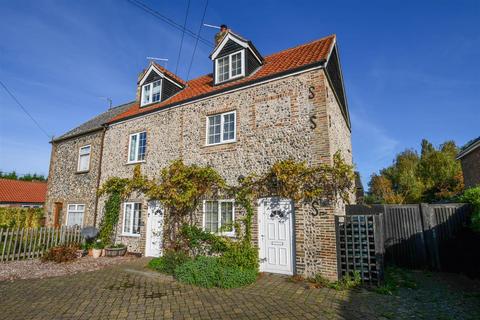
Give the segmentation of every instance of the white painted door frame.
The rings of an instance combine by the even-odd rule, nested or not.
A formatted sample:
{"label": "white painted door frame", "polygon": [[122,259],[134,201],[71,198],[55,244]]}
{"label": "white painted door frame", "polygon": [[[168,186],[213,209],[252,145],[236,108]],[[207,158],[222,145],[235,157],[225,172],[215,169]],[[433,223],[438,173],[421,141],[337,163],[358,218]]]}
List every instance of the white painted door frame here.
{"label": "white painted door frame", "polygon": [[294,222],[294,208],[293,203],[290,199],[270,198],[264,198],[258,200],[258,238],[259,244],[260,272],[267,272],[293,275],[294,271]]}
{"label": "white painted door frame", "polygon": [[161,201],[149,201],[148,204],[147,216],[146,233],[145,256],[150,257],[157,257],[161,256],[163,252],[162,247],[163,228],[164,214],[164,210],[160,202]]}

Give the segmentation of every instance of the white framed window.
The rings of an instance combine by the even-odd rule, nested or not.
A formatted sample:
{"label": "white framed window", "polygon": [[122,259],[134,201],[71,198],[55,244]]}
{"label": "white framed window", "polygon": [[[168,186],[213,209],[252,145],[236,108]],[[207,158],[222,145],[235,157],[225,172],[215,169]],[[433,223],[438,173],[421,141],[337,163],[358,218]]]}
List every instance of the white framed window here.
{"label": "white framed window", "polygon": [[233,200],[217,200],[219,201],[204,200],[203,205],[203,229],[208,232],[217,233],[228,236],[234,236],[234,231],[233,224],[235,217],[235,209]]}
{"label": "white framed window", "polygon": [[40,208],[43,206],[41,205],[34,205],[28,204],[26,205],[24,204],[20,206],[23,208]]}
{"label": "white framed window", "polygon": [[207,125],[206,144],[211,145],[232,142],[236,142],[236,110],[231,112],[223,113],[210,116],[207,117]]}
{"label": "white framed window", "polygon": [[161,96],[162,80],[158,80],[153,82],[146,84],[142,86],[142,94],[141,105],[143,106],[151,103],[158,102],[161,100]]}
{"label": "white framed window", "polygon": [[245,75],[244,50],[241,50],[236,52],[217,59],[215,60],[216,68],[216,83],[219,83]]}
{"label": "white framed window", "polygon": [[69,226],[78,226],[82,227],[83,225],[83,220],[85,209],[85,205],[83,204],[68,204],[67,209],[67,214],[66,225]]}
{"label": "white framed window", "polygon": [[91,147],[90,145],[86,145],[79,148],[79,152],[77,170],[79,172],[84,172],[89,170],[90,160],[91,151]]}
{"label": "white framed window", "polygon": [[141,203],[132,202],[124,203],[123,225],[123,229],[122,231],[123,235],[132,236],[140,236],[141,209]]}
{"label": "white framed window", "polygon": [[128,163],[131,163],[142,162],[145,160],[146,146],[147,140],[146,136],[146,132],[145,131],[143,132],[135,133],[130,135],[129,142],[128,159]]}

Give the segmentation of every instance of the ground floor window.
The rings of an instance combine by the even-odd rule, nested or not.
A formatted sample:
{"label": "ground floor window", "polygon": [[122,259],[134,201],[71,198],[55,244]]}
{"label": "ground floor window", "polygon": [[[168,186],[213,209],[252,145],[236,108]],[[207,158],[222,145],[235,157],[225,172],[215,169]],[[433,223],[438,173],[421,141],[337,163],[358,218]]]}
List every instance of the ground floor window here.
{"label": "ground floor window", "polygon": [[140,235],[141,208],[141,203],[128,202],[124,204],[123,225],[123,235],[136,236]]}
{"label": "ground floor window", "polygon": [[66,225],[69,226],[83,226],[83,220],[85,208],[85,204],[69,204],[67,208],[68,208],[67,213],[67,220]]}
{"label": "ground floor window", "polygon": [[234,220],[234,200],[225,200],[213,201],[205,200],[203,208],[203,227],[205,231],[210,232],[217,233],[221,233],[225,235],[233,236],[234,232],[232,224]]}

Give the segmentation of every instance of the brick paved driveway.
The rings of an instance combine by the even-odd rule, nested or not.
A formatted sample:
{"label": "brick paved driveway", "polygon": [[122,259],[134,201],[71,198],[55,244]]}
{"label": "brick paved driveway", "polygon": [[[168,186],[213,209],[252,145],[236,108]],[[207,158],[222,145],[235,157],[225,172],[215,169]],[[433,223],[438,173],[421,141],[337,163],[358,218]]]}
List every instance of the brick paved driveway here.
{"label": "brick paved driveway", "polygon": [[[144,269],[146,260],[140,260],[135,262],[97,271],[73,275],[68,277],[0,282],[0,319],[296,319],[384,319],[421,317],[423,308],[427,313],[433,303],[445,304],[441,297],[436,297],[436,302],[428,301],[416,301],[416,305],[408,307],[408,295],[404,298],[379,295],[363,289],[350,292],[340,292],[329,289],[310,289],[304,284],[290,282],[286,276],[263,275],[254,285],[245,288],[229,290],[217,289],[206,289],[183,285],[165,276]],[[475,293],[470,296],[472,306],[463,303],[451,319],[474,318],[480,314],[475,307],[479,301]]]}

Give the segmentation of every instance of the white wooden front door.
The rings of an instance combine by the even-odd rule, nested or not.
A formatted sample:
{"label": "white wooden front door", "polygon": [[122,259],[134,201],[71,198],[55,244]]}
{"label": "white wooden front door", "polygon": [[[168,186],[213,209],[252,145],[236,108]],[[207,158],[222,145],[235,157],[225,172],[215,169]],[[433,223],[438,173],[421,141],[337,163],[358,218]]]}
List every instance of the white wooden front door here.
{"label": "white wooden front door", "polygon": [[260,271],[265,272],[278,273],[292,275],[293,271],[292,240],[293,212],[292,203],[290,199],[269,198],[259,199],[259,204],[258,217],[259,223]]}
{"label": "white wooden front door", "polygon": [[145,256],[152,257],[158,257],[162,255],[162,242],[163,228],[164,210],[159,201],[150,201],[148,204],[146,236]]}

